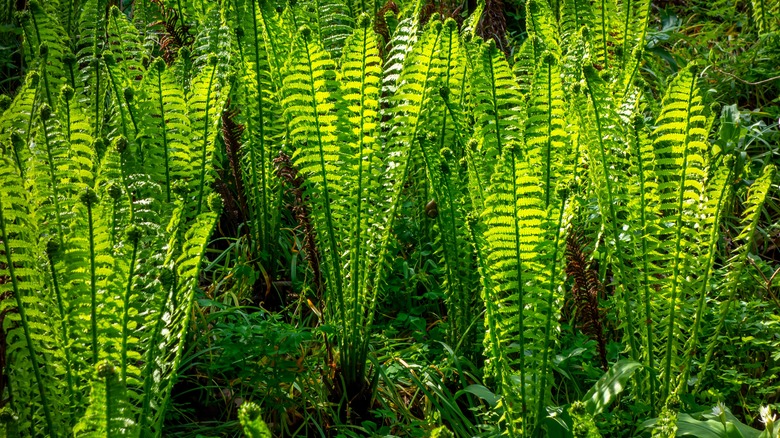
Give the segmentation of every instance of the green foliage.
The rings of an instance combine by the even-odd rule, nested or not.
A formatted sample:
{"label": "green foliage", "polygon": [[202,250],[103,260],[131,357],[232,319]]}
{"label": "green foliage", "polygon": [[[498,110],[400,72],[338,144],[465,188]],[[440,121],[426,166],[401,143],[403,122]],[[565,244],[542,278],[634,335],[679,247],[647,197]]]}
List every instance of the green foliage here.
{"label": "green foliage", "polygon": [[[8,385],[3,380],[1,422],[7,436],[163,436],[180,433],[203,400],[221,399],[219,426],[181,433],[244,433],[248,436],[294,435],[543,436],[568,425],[566,436],[626,436],[647,417],[652,436],[760,436],[721,408],[716,415],[695,413],[697,403],[746,400],[745,423],[758,419],[754,406],[776,403],[777,322],[770,309],[777,301],[776,176],[776,109],[745,111],[726,104],[717,120],[713,103],[728,87],[710,83],[715,67],[687,61],[664,42],[682,35],[671,16],[653,31],[650,0],[532,0],[513,9],[524,30],[509,29],[510,37],[483,34],[504,29],[500,4],[479,2],[473,12],[446,2],[266,1],[84,1],[30,2],[18,16],[22,83],[0,101],[0,309]],[[776,2],[751,1],[756,45],[742,52],[765,70],[777,48]],[[575,274],[572,265],[587,278],[589,300],[577,299]],[[752,90],[743,100],[766,106],[775,99]],[[777,427],[769,411],[760,411],[768,437]],[[566,241],[576,237],[579,259],[567,257]],[[752,362],[741,358],[753,346],[758,353]],[[597,348],[587,335],[599,331]]]}
{"label": "green foliage", "polygon": [[246,435],[252,438],[270,438],[272,435],[267,426],[260,416],[261,412],[259,406],[252,402],[246,402],[242,404],[239,414],[240,421]]}

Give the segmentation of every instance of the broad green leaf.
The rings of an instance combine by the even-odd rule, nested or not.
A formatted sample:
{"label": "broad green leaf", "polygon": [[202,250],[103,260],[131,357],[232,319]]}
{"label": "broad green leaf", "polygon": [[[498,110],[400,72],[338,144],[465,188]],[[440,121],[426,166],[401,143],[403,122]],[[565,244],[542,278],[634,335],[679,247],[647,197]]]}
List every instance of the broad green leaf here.
{"label": "broad green leaf", "polygon": [[643,366],[641,363],[629,360],[621,360],[614,364],[606,374],[599,379],[583,398],[587,411],[592,415],[596,415],[602,412],[622,391],[625,387],[626,383],[636,370]]}

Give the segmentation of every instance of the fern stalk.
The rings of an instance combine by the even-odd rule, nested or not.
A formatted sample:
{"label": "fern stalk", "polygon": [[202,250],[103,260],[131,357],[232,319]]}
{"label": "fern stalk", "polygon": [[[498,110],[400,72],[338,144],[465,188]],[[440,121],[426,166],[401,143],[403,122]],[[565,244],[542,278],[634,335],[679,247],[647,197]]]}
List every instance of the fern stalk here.
{"label": "fern stalk", "polygon": [[25,304],[22,300],[18,279],[16,273],[15,262],[12,257],[12,250],[9,243],[9,236],[7,230],[5,218],[5,207],[3,204],[3,196],[0,196],[0,233],[2,233],[2,238],[6,261],[6,265],[13,287],[14,295],[23,330],[31,364],[33,369],[38,390],[40,396],[48,431],[50,437],[56,438],[54,426],[43,380],[36,355],[37,353],[32,340],[30,325],[28,321]]}
{"label": "fern stalk", "polygon": [[[610,217],[612,236],[616,249],[616,257],[619,264],[621,280],[626,280],[625,275],[624,250],[621,243],[618,227],[618,223],[612,186],[604,142],[603,127],[601,116],[595,96],[592,83],[593,79],[590,74],[585,74],[586,83],[589,93],[593,99],[593,103],[600,156],[599,160],[601,164],[607,192],[607,200]],[[625,289],[625,285],[621,285],[624,316],[628,325],[628,336],[632,359],[636,360],[638,351],[634,337],[635,331],[633,320],[628,297]]]}
{"label": "fern stalk", "polygon": [[61,216],[61,211],[59,199],[59,185],[60,179],[58,175],[56,174],[54,160],[52,152],[52,146],[49,137],[49,124],[47,123],[48,115],[43,114],[40,118],[43,128],[43,134],[45,141],[49,174],[52,187],[52,201],[54,205],[54,211],[57,228],[57,234],[60,246],[64,244],[63,227]]}
{"label": "fern stalk", "polygon": [[[54,260],[51,254],[47,254],[52,282],[52,287],[56,299],[61,322],[60,327],[62,334],[64,352],[66,360],[66,376],[68,391],[68,396],[69,406],[77,406],[72,366],[73,362],[71,354],[70,339],[68,328],[68,318],[66,314],[58,278],[55,268]],[[73,426],[73,416],[69,414],[69,424]]]}
{"label": "fern stalk", "polygon": [[[680,273],[680,260],[682,245],[683,216],[684,212],[683,207],[687,185],[686,184],[688,172],[688,160],[689,148],[687,144],[688,135],[691,125],[691,111],[689,107],[686,112],[686,116],[684,132],[686,133],[686,144],[683,146],[682,171],[678,200],[678,215],[675,221],[675,247],[672,276],[672,280],[671,301],[669,307],[669,318],[666,345],[666,352],[664,368],[664,384],[660,399],[665,400],[669,394],[669,390],[671,382],[672,354],[674,335],[676,312],[676,306]],[[688,99],[689,105],[694,94],[696,81],[691,79],[689,87],[688,95],[692,97]]]}
{"label": "fern stalk", "polygon": [[[131,228],[128,233],[128,237],[133,240],[133,244],[130,261],[127,282],[123,302],[122,331],[120,373],[120,381],[126,384],[127,358],[127,346],[129,334],[128,330],[129,314],[129,310],[131,303],[131,295],[135,272],[135,268],[139,242],[139,238],[138,234],[140,231],[136,228]],[[147,348],[153,348],[153,345]]]}
{"label": "fern stalk", "polygon": [[[543,351],[540,386],[538,387],[537,408],[537,420],[545,417],[545,400],[544,393],[547,387],[548,363],[551,348],[550,344],[552,336],[552,325],[553,313],[552,309],[554,300],[558,264],[558,255],[561,235],[566,231],[562,230],[565,210],[567,203],[567,197],[562,197],[559,215],[556,225],[555,233],[554,248],[550,264],[549,288],[546,303],[546,316],[544,332]],[[548,193],[545,197],[549,197]]]}
{"label": "fern stalk", "polygon": [[203,132],[203,140],[202,153],[200,159],[199,181],[197,201],[196,216],[200,215],[202,210],[202,203],[204,195],[205,186],[206,168],[208,145],[208,133],[210,122],[209,113],[212,97],[212,89],[217,69],[217,65],[216,64],[211,67],[212,69],[207,89]]}
{"label": "fern stalk", "polygon": [[[250,161],[252,182],[254,187],[260,187],[260,197],[261,201],[259,206],[255,202],[255,207],[257,211],[255,219],[258,234],[257,243],[260,247],[261,252],[265,252],[270,239],[266,221],[269,216],[267,187],[268,189],[265,161],[266,163],[265,150],[265,122],[263,89],[260,71],[260,52],[258,35],[257,12],[256,0],[249,0],[252,8],[252,28],[254,39],[253,47],[255,56],[254,63],[255,82],[257,89],[257,104],[258,118],[260,122],[258,127],[259,131],[258,136],[260,142],[259,147],[260,155],[258,160],[255,155],[255,148],[251,147],[249,151],[250,155]],[[260,181],[259,186],[257,180],[257,168],[260,167]]]}

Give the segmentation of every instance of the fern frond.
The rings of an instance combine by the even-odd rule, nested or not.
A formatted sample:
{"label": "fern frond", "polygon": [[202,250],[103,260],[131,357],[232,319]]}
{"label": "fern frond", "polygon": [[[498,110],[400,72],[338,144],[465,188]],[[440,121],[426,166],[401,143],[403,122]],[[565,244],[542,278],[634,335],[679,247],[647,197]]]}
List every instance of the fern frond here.
{"label": "fern frond", "polygon": [[324,47],[330,54],[333,59],[340,59],[346,39],[352,34],[352,30],[355,24],[352,13],[347,5],[341,0],[315,0],[313,4],[316,14],[319,38]]}
{"label": "fern frond", "polygon": [[[340,202],[342,191],[347,188],[340,168],[346,164],[344,154],[338,142],[338,117],[336,103],[340,95],[336,79],[336,66],[308,28],[303,28],[296,43],[284,83],[285,97],[283,103],[290,121],[289,135],[296,149],[293,157],[296,165],[307,181],[320,250],[324,263],[328,289],[338,302],[331,302],[332,309],[342,323],[346,324],[346,306],[344,295],[341,254],[343,253],[342,245],[348,241],[349,230],[339,228],[341,218],[348,218],[347,206]],[[347,333],[345,324],[341,332]]]}
{"label": "fern frond", "polygon": [[635,279],[629,274],[626,247],[621,235],[622,219],[629,214],[626,210],[628,201],[626,176],[630,165],[627,155],[625,136],[615,103],[610,94],[609,89],[593,67],[585,67],[584,72],[585,81],[590,101],[587,108],[580,108],[580,126],[581,140],[587,147],[588,160],[592,163],[589,170],[591,180],[596,193],[604,227],[608,230],[609,240],[606,247],[615,271],[618,298],[621,303],[622,317],[625,322],[624,335],[627,339],[632,359],[638,358],[639,349],[636,343],[636,326],[634,320],[634,310],[630,293]]}
{"label": "fern frond", "polygon": [[70,53],[68,46],[67,34],[60,24],[58,19],[45,10],[37,1],[31,1],[29,7],[29,13],[22,23],[27,40],[26,42],[31,51],[25,53],[25,64],[36,67],[41,73],[43,81],[43,95],[47,97],[46,101],[52,108],[56,106],[56,93],[67,77],[64,60]]}
{"label": "fern frond", "polygon": [[188,229],[179,221],[186,214],[181,210],[175,214],[171,222],[172,230],[186,230],[183,236],[173,235],[166,263],[172,262],[171,258],[177,257],[175,262],[176,276],[171,298],[167,302],[170,308],[164,332],[160,332],[161,340],[159,351],[168,353],[157,360],[166,364],[161,375],[165,377],[160,382],[161,390],[145,395],[144,412],[150,411],[149,407],[156,407],[150,418],[141,418],[142,424],[148,424],[161,434],[165,411],[170,401],[172,388],[176,382],[178,369],[181,363],[186,343],[185,339],[188,332],[199,279],[205,256],[205,251],[216,225],[219,213],[219,209],[203,212],[193,220]]}
{"label": "fern frond", "polygon": [[188,99],[189,116],[191,124],[190,155],[193,167],[197,172],[196,179],[193,183],[193,189],[196,194],[194,200],[194,212],[196,216],[203,212],[213,176],[210,164],[214,155],[215,145],[219,133],[218,126],[221,114],[230,89],[229,85],[224,81],[222,67],[217,59],[216,55],[212,55],[206,68],[194,79],[190,89],[190,95]]}
{"label": "fern frond", "polygon": [[90,396],[90,404],[85,415],[78,424],[73,428],[74,437],[84,437],[95,438],[108,436],[113,437],[133,437],[137,435],[136,425],[133,419],[132,408],[128,399],[126,389],[118,376],[116,368],[108,361],[104,361],[97,365]]}
{"label": "fern frond", "polygon": [[703,216],[700,210],[707,176],[707,159],[709,155],[707,142],[708,130],[705,108],[698,90],[696,78],[690,70],[683,70],[671,85],[663,104],[663,110],[657,122],[658,126],[654,132],[655,167],[654,172],[658,186],[658,211],[663,219],[655,238],[659,241],[658,253],[666,255],[666,259],[654,260],[655,265],[671,273],[661,283],[663,300],[662,311],[665,316],[660,325],[667,331],[660,334],[658,341],[665,344],[661,354],[663,362],[662,379],[665,383],[660,397],[664,401],[669,393],[672,378],[670,374],[677,364],[679,343],[683,336],[683,327],[689,326],[681,312],[682,305],[696,288],[697,274],[701,270],[697,242]]}
{"label": "fern frond", "polygon": [[770,0],[751,0],[753,16],[759,35],[775,32],[780,32],[780,7],[780,3]]}
{"label": "fern frond", "polygon": [[136,83],[142,79],[145,70],[144,65],[146,55],[146,51],[143,46],[142,37],[137,28],[130,22],[125,14],[116,6],[112,6],[109,11],[109,18],[107,26],[107,32],[106,49],[111,50],[114,54],[116,58],[116,63],[125,71],[131,82]]}
{"label": "fern frond", "polygon": [[546,49],[554,53],[555,55],[560,56],[560,47],[558,25],[549,4],[546,0],[528,0],[526,8],[528,14],[527,23],[529,34],[539,37],[543,42]]}
{"label": "fern frond", "polygon": [[172,203],[173,181],[187,181],[195,178],[191,163],[190,149],[188,144],[192,135],[187,103],[183,89],[176,82],[171,70],[166,68],[162,59],[157,59],[146,73],[140,88],[144,94],[138,97],[142,100],[141,106],[140,135],[147,143],[146,149],[150,158],[150,162],[161,162],[161,169],[153,174],[163,190],[166,202]]}
{"label": "fern frond", "polygon": [[529,164],[535,169],[541,169],[541,177],[544,191],[545,207],[558,203],[556,199],[556,187],[561,179],[572,174],[571,151],[570,141],[566,132],[565,103],[563,99],[563,87],[558,61],[553,54],[549,52],[543,55],[535,70],[534,81],[529,102],[525,131],[525,150]]}
{"label": "fern frond", "polygon": [[702,381],[706,374],[716,348],[721,340],[720,334],[723,329],[732,303],[737,295],[741,276],[748,263],[748,257],[754,245],[757,225],[769,193],[776,170],[775,166],[769,165],[762,170],[761,175],[751,184],[741,224],[741,231],[735,240],[742,242],[734,252],[734,256],[729,261],[729,268],[723,289],[725,301],[720,304],[721,310],[717,324],[709,338],[710,340],[706,354],[694,392],[698,391]]}
{"label": "fern frond", "polygon": [[570,47],[571,43],[571,39],[576,37],[580,32],[583,27],[594,30],[595,17],[592,5],[589,0],[562,0],[560,11],[560,34],[561,41],[565,41]]}
{"label": "fern frond", "polygon": [[[18,328],[9,330],[6,338],[8,358],[12,358],[13,365],[8,368],[10,377],[15,383],[11,390],[19,406],[36,406],[41,408],[42,414],[36,408],[24,412],[32,416],[20,420],[19,429],[26,430],[29,436],[44,434],[51,436],[59,435],[58,414],[60,407],[58,402],[60,389],[56,377],[51,375],[46,352],[56,344],[48,328],[47,313],[41,306],[48,303],[41,294],[44,288],[36,268],[37,260],[35,241],[36,227],[28,212],[29,204],[26,191],[13,166],[4,155],[0,160],[0,232],[2,240],[2,262],[0,273],[7,280],[0,288],[0,293],[13,295],[16,313],[8,314],[5,320],[18,320]],[[4,300],[3,307],[6,312],[8,300]]]}

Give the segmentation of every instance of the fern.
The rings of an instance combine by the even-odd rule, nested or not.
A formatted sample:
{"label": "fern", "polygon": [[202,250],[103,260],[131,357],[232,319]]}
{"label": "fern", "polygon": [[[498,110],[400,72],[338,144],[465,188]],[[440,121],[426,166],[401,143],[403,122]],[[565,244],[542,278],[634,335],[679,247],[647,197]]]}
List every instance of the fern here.
{"label": "fern", "polygon": [[91,402],[85,415],[73,431],[75,437],[131,437],[136,435],[136,428],[131,416],[131,409],[124,386],[118,377],[116,368],[109,361],[104,361],[96,366],[96,376],[93,382],[90,396]]}
{"label": "fern", "polygon": [[777,17],[780,16],[780,4],[770,0],[751,0],[753,16],[759,35],[780,31],[780,22]]}
{"label": "fern", "polygon": [[472,273],[475,263],[472,259],[470,237],[466,222],[466,211],[459,207],[466,198],[463,183],[466,176],[458,162],[458,157],[463,155],[464,144],[461,121],[457,119],[461,105],[452,91],[466,88],[465,72],[461,66],[465,65],[465,50],[457,33],[457,25],[454,20],[448,19],[443,26],[437,58],[441,66],[439,71],[441,87],[437,96],[433,96],[427,138],[419,142],[421,147],[427,173],[436,202],[435,216],[441,242],[440,251],[446,271],[445,288],[447,296],[448,317],[451,325],[449,340],[452,345],[474,345],[476,337],[468,331],[476,317],[473,311],[474,297],[470,292],[475,286]]}
{"label": "fern", "polygon": [[243,155],[242,166],[244,170],[242,177],[245,186],[259,188],[259,190],[248,190],[246,194],[250,204],[250,227],[255,246],[264,258],[270,254],[271,242],[279,221],[274,205],[278,202],[274,197],[278,184],[273,175],[271,159],[283,149],[278,146],[285,129],[283,114],[279,104],[282,74],[276,49],[283,39],[278,15],[269,8],[268,2],[263,2],[258,6],[253,0],[240,11],[243,18],[242,25],[244,37],[238,39],[238,46],[243,58],[241,69],[244,80],[240,81],[235,92],[235,102],[243,109],[240,115],[245,122],[244,144],[239,152]]}
{"label": "fern", "polygon": [[221,68],[216,55],[211,55],[207,67],[194,79],[188,101],[189,115],[192,127],[189,154],[192,158],[192,165],[196,172],[193,188],[196,194],[194,201],[194,212],[196,216],[202,213],[208,193],[208,189],[213,178],[209,165],[214,153],[216,139],[219,132],[217,126],[219,122],[219,118],[229,91],[229,85],[223,83]]}
{"label": "fern", "polygon": [[701,367],[701,374],[697,382],[694,392],[698,391],[704,376],[707,371],[718,343],[722,331],[731,305],[737,295],[739,279],[747,263],[748,257],[755,240],[755,232],[763,207],[768,195],[776,170],[774,166],[770,165],[764,168],[759,178],[755,180],[751,186],[741,224],[742,228],[736,240],[742,242],[736,250],[734,255],[729,261],[729,268],[724,286],[724,294],[725,302],[721,304],[721,312],[713,332],[709,337],[710,341],[707,347],[705,358]]}
{"label": "fern", "polygon": [[[56,342],[47,331],[46,311],[39,306],[46,303],[39,294],[43,287],[35,268],[36,258],[34,238],[35,227],[27,211],[28,202],[25,198],[25,191],[16,171],[5,156],[0,161],[0,189],[2,193],[0,204],[0,229],[3,245],[3,267],[0,273],[10,280],[3,285],[3,293],[10,291],[14,299],[20,327],[7,335],[8,354],[13,364],[10,377],[18,382],[24,382],[26,378],[35,383],[35,389],[15,385],[12,390],[20,405],[37,406],[43,411],[44,425],[41,431],[34,418],[21,418],[19,428],[31,435],[42,432],[49,436],[59,436],[61,431],[57,416],[60,411],[58,400],[60,389],[47,364],[46,350]],[[26,410],[25,415],[34,414]]]}
{"label": "fern", "polygon": [[687,301],[690,288],[696,288],[688,269],[699,271],[698,258],[699,254],[694,252],[698,245],[696,241],[702,215],[700,211],[701,199],[705,193],[707,145],[706,118],[701,98],[696,87],[696,79],[690,71],[683,71],[671,85],[664,103],[664,110],[656,123],[660,126],[654,131],[655,171],[658,188],[659,214],[664,218],[655,237],[659,242],[658,252],[666,257],[654,260],[654,264],[670,273],[661,286],[666,307],[664,319],[661,326],[666,328],[666,333],[661,334],[658,340],[666,345],[661,352],[663,359],[662,373],[664,384],[660,399],[664,401],[669,393],[672,378],[670,374],[675,364],[682,327],[688,326],[679,310],[680,303]]}

